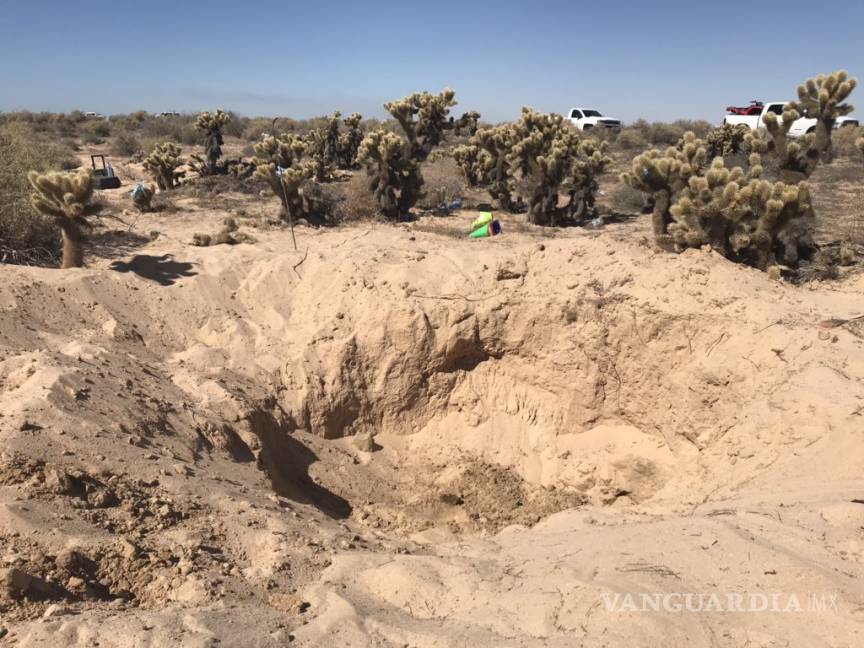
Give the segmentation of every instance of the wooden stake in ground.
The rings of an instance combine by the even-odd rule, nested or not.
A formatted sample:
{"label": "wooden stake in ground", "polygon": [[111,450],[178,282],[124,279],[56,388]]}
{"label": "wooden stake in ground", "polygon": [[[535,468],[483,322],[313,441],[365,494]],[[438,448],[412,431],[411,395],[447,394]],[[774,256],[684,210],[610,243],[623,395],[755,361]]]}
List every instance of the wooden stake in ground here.
{"label": "wooden stake in ground", "polygon": [[297,247],[292,217],[288,202],[287,192],[282,181],[282,168],[278,166],[276,172],[280,179],[280,185],[282,189],[286,213],[288,217],[290,229],[291,231],[294,250],[297,251]]}

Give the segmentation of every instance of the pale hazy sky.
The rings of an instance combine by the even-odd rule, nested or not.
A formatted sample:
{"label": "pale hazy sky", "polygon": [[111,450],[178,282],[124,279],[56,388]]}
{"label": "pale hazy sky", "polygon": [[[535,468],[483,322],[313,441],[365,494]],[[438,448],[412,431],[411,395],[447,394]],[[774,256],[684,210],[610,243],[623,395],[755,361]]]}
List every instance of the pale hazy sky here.
{"label": "pale hazy sky", "polygon": [[[419,90],[453,87],[460,102],[455,111],[476,109],[490,122],[514,118],[523,104],[545,111],[563,112],[573,105],[591,106],[624,119],[671,120],[681,118],[720,120],[726,105],[755,99],[780,100],[794,98],[795,87],[809,76],[842,68],[864,77],[864,0],[835,0],[823,6],[797,0],[781,2],[611,1],[468,2],[449,0],[419,2],[372,0],[363,2],[213,1],[73,2],[66,0],[0,0],[0,110],[67,111],[76,108],[109,114],[139,109],[193,111],[223,107],[248,115],[281,115],[302,118],[339,110],[383,117],[382,102]],[[864,87],[851,97],[864,107]]]}

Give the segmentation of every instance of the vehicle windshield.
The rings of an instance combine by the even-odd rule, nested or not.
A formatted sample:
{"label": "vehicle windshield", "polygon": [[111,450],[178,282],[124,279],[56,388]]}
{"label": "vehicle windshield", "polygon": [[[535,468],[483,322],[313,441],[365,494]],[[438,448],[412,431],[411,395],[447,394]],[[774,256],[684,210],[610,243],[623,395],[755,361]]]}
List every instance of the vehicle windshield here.
{"label": "vehicle windshield", "polygon": [[592,110],[584,110],[584,115],[587,117],[599,117],[603,116],[598,112],[600,111]]}

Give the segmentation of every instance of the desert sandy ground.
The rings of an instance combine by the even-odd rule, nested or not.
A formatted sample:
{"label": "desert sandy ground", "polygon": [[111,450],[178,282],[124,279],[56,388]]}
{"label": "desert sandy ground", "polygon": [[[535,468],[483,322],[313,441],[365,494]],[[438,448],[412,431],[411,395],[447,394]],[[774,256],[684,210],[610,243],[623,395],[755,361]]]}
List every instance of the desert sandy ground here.
{"label": "desert sandy ground", "polygon": [[[19,646],[132,646],[569,647],[860,647],[864,638],[864,319],[864,274],[795,286],[697,249],[677,256],[655,251],[644,220],[550,233],[503,216],[504,235],[489,240],[465,240],[472,212],[396,225],[366,223],[331,229],[297,228],[298,252],[285,228],[259,226],[275,201],[225,193],[218,208],[183,196],[172,212],[121,217],[134,228],[95,237],[87,269],[66,271],[10,266],[0,267],[0,576],[0,644]],[[800,610],[646,611],[608,603],[650,593],[759,594],[799,600]],[[188,245],[195,232],[214,232],[231,215],[255,243],[201,248]],[[128,185],[107,199],[128,208]]]}

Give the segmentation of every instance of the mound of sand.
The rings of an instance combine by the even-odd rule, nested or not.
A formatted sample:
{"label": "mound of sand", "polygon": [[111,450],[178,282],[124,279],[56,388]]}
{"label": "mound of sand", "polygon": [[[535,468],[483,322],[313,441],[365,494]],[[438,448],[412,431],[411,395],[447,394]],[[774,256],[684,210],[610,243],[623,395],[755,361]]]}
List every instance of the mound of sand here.
{"label": "mound of sand", "polygon": [[[480,646],[751,645],[853,646],[861,643],[864,615],[862,576],[864,366],[862,321],[828,322],[861,314],[862,276],[839,283],[794,288],[704,250],[673,256],[653,251],[642,224],[539,238],[533,230],[470,243],[414,224],[300,231],[298,253],[284,231],[256,231],[256,245],[189,247],[196,216],[165,215],[157,225],[162,235],[117,258],[101,258],[80,272],[6,267],[0,293],[0,533],[2,537],[2,626],[17,645],[211,645]],[[610,608],[609,601],[649,593],[775,593],[800,596],[801,612],[649,612]],[[833,596],[833,609],[807,607],[810,595]],[[451,220],[466,227],[472,213]]]}

